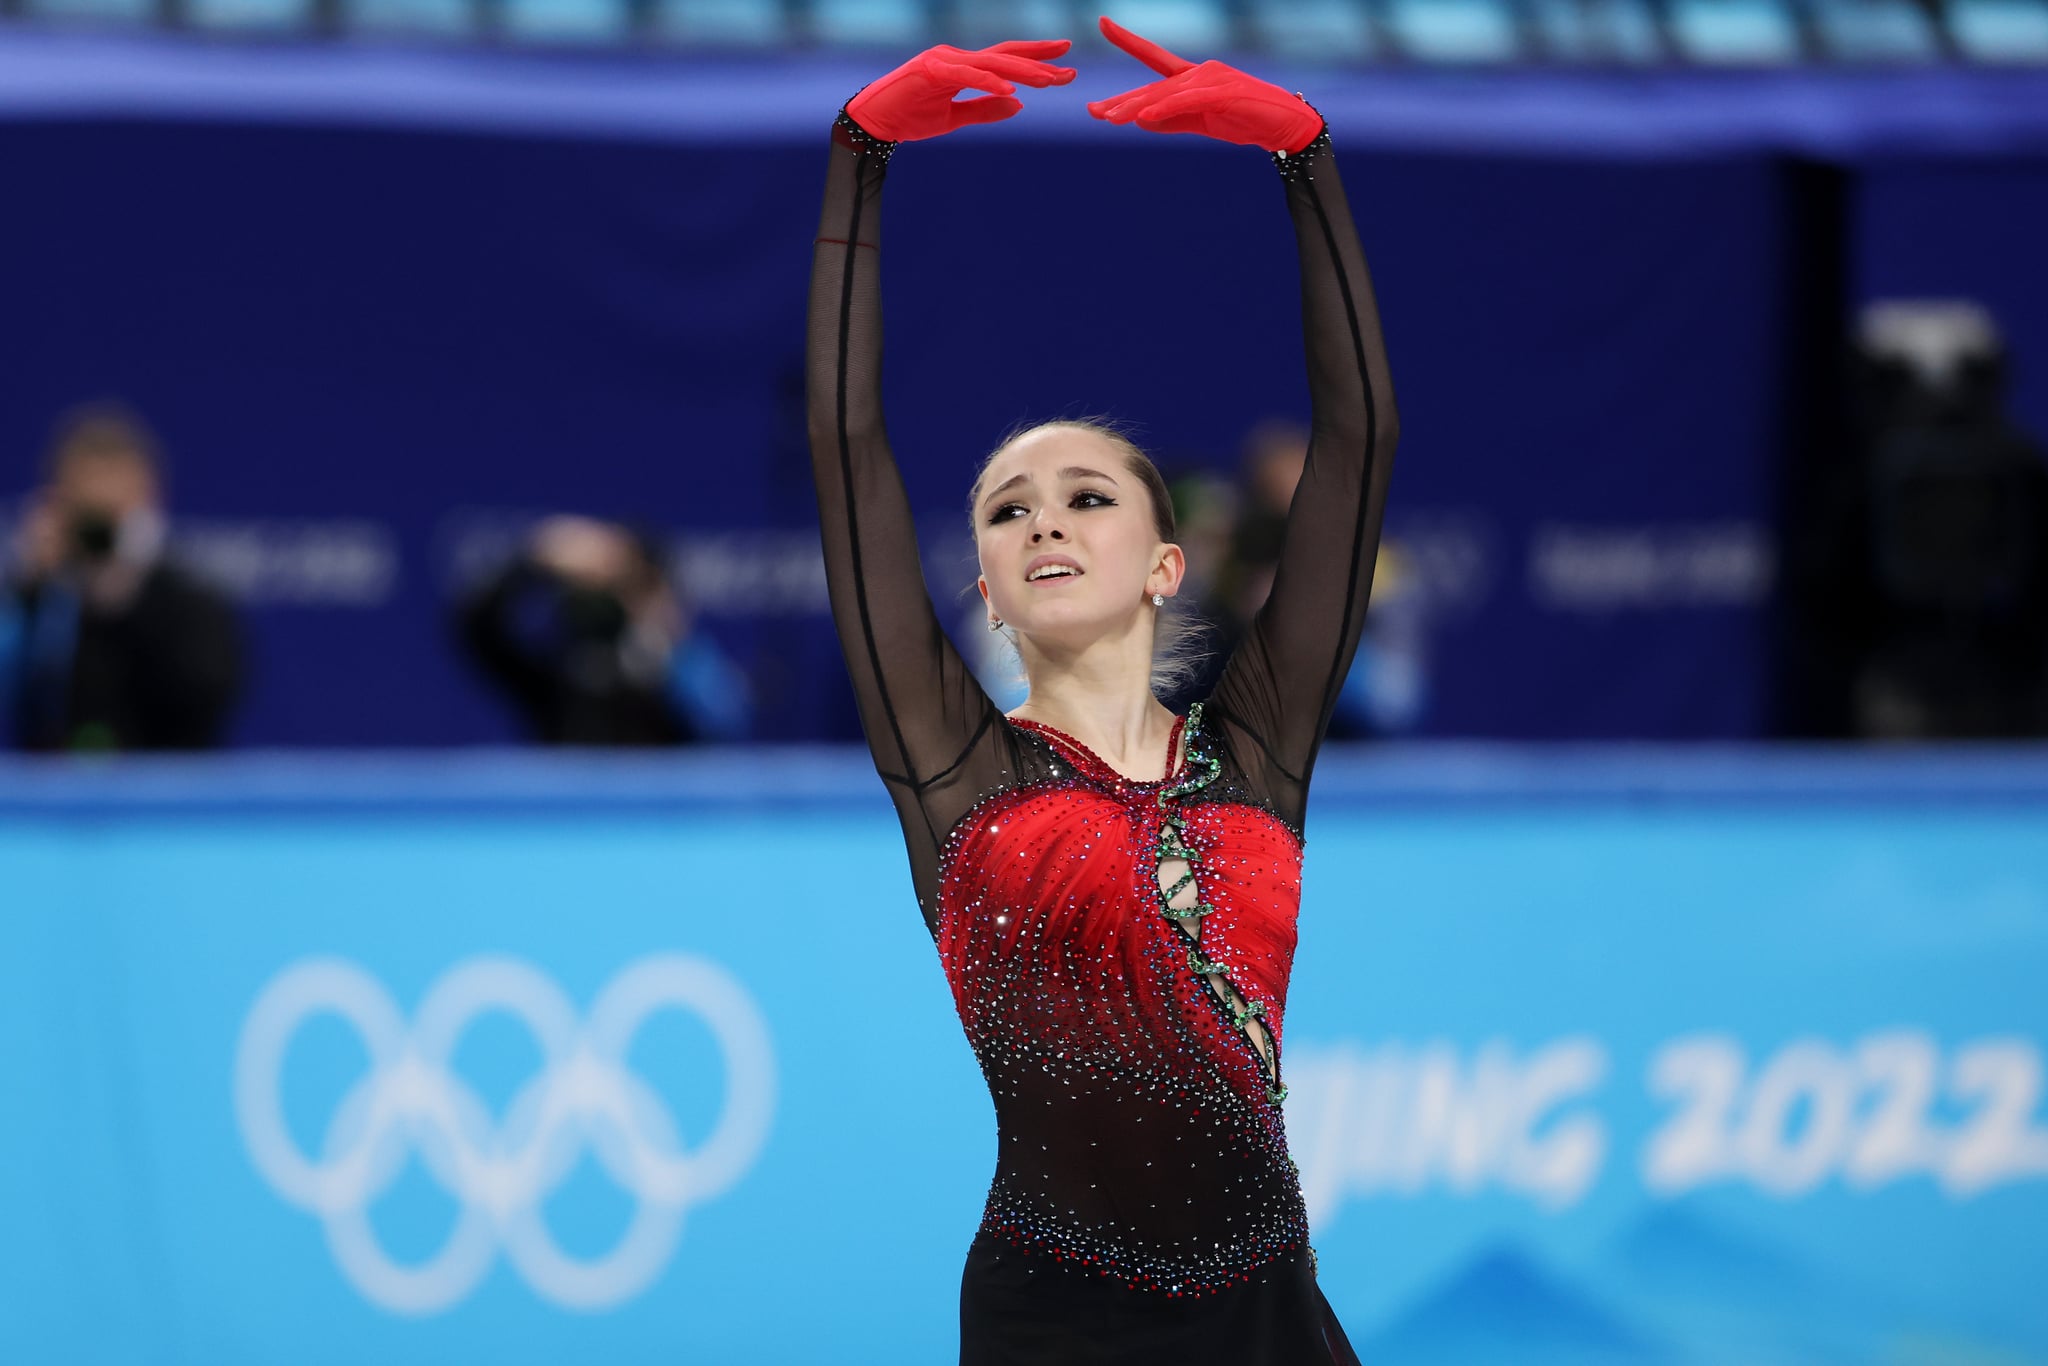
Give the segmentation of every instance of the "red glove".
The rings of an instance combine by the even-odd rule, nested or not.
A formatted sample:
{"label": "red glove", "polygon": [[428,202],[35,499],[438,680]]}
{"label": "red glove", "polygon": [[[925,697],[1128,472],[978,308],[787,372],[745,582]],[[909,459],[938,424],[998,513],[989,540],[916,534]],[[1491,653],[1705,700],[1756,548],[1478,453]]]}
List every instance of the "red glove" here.
{"label": "red glove", "polygon": [[1134,123],[1150,132],[1195,133],[1229,142],[1259,146],[1269,152],[1299,153],[1322,132],[1323,118],[1301,98],[1213,59],[1196,65],[1121,27],[1105,16],[1099,22],[1105,38],[1166,78],[1113,97],[1088,104],[1088,111],[1096,117],[1117,124]]}
{"label": "red glove", "polygon": [[[890,142],[932,138],[968,124],[993,122],[1015,115],[1023,106],[1013,95],[1017,82],[1038,88],[1069,83],[1077,72],[1042,60],[1063,55],[1071,46],[1070,40],[1012,40],[979,50],[963,50],[947,45],[934,46],[864,88],[847,104],[846,113],[870,136]],[[954,97],[966,88],[991,92],[982,97],[956,102]]]}

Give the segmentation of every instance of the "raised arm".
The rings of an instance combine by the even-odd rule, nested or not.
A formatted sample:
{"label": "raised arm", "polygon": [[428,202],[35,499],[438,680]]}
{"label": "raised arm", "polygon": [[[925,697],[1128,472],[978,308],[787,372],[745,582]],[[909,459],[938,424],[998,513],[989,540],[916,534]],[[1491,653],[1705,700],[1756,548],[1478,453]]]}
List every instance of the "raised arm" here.
{"label": "raised arm", "polygon": [[1299,98],[1219,62],[1190,63],[1103,19],[1104,34],[1166,78],[1089,108],[1099,117],[1159,132],[1190,132],[1261,147],[1272,153],[1285,187],[1300,256],[1304,333],[1313,410],[1311,448],[1293,501],[1271,595],[1220,678],[1212,703],[1213,717],[1238,732],[1240,758],[1249,770],[1263,769],[1268,793],[1284,816],[1300,824],[1313,762],[1358,644],[1366,612],[1398,422],[1371,283],[1321,116]]}
{"label": "raised arm", "polygon": [[1301,263],[1304,329],[1312,409],[1311,438],[1303,473],[1293,499],[1270,595],[1218,681],[1216,708],[1251,736],[1270,768],[1268,791],[1289,818],[1300,824],[1313,763],[1357,648],[1366,615],[1398,425],[1375,300],[1327,134],[1323,132],[1305,151],[1281,160]]}
{"label": "raised arm", "polygon": [[[881,213],[887,165],[897,143],[1010,116],[1020,108],[1014,83],[1048,86],[1072,79],[1073,71],[1048,65],[1069,43],[1003,43],[981,52],[935,47],[862,90],[834,125],[824,204],[814,250],[808,321],[807,408],[824,550],[834,617],[872,753],[904,816],[907,834],[924,825],[930,848],[912,850],[919,868],[936,856],[951,804],[930,801],[1000,718],[947,638],[926,592],[910,505],[888,444],[880,398],[882,331],[880,300]],[[954,100],[964,88],[991,92],[978,98]]]}

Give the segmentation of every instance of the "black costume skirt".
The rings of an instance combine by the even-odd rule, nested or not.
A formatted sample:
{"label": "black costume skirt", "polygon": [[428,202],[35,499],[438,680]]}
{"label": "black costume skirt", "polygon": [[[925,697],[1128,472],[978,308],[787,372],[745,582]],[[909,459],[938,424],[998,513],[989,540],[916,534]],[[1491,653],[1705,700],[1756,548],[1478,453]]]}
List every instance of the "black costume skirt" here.
{"label": "black costume skirt", "polygon": [[962,1277],[960,1366],[1166,1366],[1170,1363],[1213,1362],[1237,1366],[1358,1366],[1358,1360],[1314,1278],[1307,1255],[1267,1265],[1254,1282],[1210,1294],[1179,1296],[1137,1290],[1042,1255],[1024,1256],[1000,1238],[983,1233],[972,1243]]}

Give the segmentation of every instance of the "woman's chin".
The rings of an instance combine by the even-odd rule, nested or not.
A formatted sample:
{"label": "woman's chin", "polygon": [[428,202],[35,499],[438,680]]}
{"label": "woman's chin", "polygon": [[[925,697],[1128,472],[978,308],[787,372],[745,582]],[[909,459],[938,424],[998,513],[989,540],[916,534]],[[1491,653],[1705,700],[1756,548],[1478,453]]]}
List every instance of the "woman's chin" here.
{"label": "woman's chin", "polygon": [[1039,605],[1023,619],[1011,623],[1017,635],[1041,650],[1071,654],[1107,638],[1127,633],[1131,629],[1133,613],[1105,613],[1098,605],[1092,609],[1082,603],[1048,603]]}

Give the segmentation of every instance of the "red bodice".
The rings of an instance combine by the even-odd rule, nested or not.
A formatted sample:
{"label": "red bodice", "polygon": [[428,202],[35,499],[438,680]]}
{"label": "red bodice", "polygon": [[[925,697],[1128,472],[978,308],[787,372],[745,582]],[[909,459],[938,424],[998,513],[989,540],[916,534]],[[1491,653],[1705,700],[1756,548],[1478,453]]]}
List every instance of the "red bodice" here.
{"label": "red bodice", "polygon": [[[1001,1159],[986,1224],[1062,1255],[1093,1257],[1137,1282],[1218,1288],[1303,1240],[1299,1196],[1281,1125],[1277,1064],[1300,892],[1301,842],[1278,818],[1256,805],[1202,800],[1205,758],[1196,739],[1182,767],[1160,783],[1126,780],[1073,740],[1043,727],[1015,723],[1043,736],[1059,756],[1051,780],[1000,790],[962,819],[947,841],[940,888],[938,944],[963,1025],[989,1080],[1002,1136]],[[1162,847],[1186,851],[1204,907],[1198,942],[1166,913],[1158,871]],[[1154,1199],[1078,1215],[1070,1193],[1077,1167],[1132,1195],[1150,1187]],[[1275,1060],[1271,1070],[1241,1020],[1248,1002],[1270,1036]],[[1208,1156],[1193,1175],[1179,1173],[1192,1143]],[[1193,1245],[1205,1239],[1224,1254],[1187,1260]],[[1044,1208],[1043,1189],[1055,1186],[1066,1209]],[[1165,1211],[1156,1218],[1135,1212],[1137,1203]]]}

